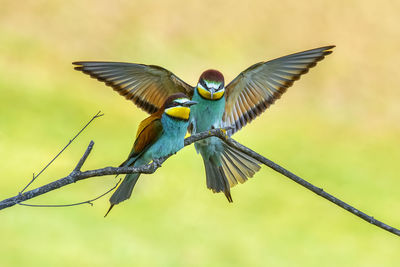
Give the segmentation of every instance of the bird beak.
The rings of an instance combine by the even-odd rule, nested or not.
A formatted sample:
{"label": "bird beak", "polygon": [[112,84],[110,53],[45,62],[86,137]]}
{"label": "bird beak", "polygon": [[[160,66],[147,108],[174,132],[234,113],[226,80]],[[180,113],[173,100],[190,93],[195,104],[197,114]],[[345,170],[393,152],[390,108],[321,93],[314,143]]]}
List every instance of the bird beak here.
{"label": "bird beak", "polygon": [[210,88],[211,98],[212,99],[213,99],[213,95],[215,92],[214,88]]}
{"label": "bird beak", "polygon": [[199,102],[193,101],[188,101],[184,103],[183,106],[188,107],[189,107],[198,103]]}

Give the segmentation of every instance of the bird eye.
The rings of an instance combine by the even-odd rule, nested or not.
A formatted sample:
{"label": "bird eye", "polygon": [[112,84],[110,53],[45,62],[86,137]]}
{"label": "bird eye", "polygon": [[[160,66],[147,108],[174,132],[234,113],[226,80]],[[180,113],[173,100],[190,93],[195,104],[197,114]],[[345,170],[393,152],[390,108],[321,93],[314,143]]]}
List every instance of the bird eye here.
{"label": "bird eye", "polygon": [[200,83],[202,85],[204,89],[208,88],[205,83],[204,80],[201,80]]}

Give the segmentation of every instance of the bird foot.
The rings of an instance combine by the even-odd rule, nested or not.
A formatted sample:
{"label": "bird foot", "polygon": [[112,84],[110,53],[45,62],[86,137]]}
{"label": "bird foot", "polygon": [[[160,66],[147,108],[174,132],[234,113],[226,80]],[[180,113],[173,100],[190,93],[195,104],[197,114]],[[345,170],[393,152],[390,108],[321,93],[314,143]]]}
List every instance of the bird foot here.
{"label": "bird foot", "polygon": [[225,140],[228,140],[229,139],[228,130],[229,132],[230,128],[220,128],[220,129]]}

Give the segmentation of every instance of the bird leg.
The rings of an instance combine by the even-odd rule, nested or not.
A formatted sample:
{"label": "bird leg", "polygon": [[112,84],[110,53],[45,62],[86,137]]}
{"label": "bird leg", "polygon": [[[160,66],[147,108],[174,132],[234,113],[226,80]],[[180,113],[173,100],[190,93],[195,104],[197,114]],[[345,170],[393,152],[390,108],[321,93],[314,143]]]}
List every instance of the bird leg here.
{"label": "bird leg", "polygon": [[228,139],[231,137],[228,135],[229,130],[231,130],[235,128],[231,126],[226,126],[228,127],[220,128],[220,129],[222,133],[222,135],[226,141]]}

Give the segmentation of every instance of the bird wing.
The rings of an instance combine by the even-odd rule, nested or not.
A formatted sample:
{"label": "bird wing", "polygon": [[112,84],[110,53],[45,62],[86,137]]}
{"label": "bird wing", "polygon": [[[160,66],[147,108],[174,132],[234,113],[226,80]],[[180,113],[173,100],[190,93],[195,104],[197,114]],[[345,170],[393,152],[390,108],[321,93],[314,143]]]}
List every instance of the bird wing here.
{"label": "bird wing", "polygon": [[127,160],[119,166],[131,165],[135,162],[138,157],[143,153],[153,144],[160,138],[163,132],[163,127],[161,121],[161,116],[153,116],[154,114],[141,122],[138,129],[135,142]]}
{"label": "bird wing", "polygon": [[231,126],[234,128],[230,133],[232,134],[237,131],[250,122],[263,112],[281,96],[286,90],[290,86],[311,68],[315,66],[317,62],[322,60],[325,56],[331,54],[331,49],[335,46],[326,46],[297,53],[278,58],[270,61],[257,63],[251,66],[240,74],[226,86],[226,106],[223,121],[225,126]]}
{"label": "bird wing", "polygon": [[163,127],[161,122],[161,118],[151,116],[144,120],[140,123],[136,139],[134,145],[133,150],[134,148],[135,153],[139,153],[146,149],[149,146],[153,144],[159,139],[163,132]]}
{"label": "bird wing", "polygon": [[180,79],[171,72],[161,67],[153,65],[147,65],[130,63],[112,62],[79,61],[81,62],[73,62],[75,69],[87,74],[105,83],[127,99],[132,101],[140,108],[149,113],[154,113],[162,106],[166,98],[173,93],[182,92],[191,97],[193,94],[194,88]]}

